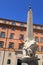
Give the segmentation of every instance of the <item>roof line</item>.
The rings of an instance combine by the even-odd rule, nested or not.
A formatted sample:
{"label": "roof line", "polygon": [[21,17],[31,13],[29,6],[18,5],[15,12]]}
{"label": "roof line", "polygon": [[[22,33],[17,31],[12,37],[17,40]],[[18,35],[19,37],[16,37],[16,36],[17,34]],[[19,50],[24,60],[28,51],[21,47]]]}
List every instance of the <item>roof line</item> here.
{"label": "roof line", "polygon": [[[7,19],[3,18],[0,18],[0,20],[10,21],[14,22],[25,23],[26,25],[27,22],[20,21],[12,20]],[[32,24],[38,26],[43,26],[43,24]]]}
{"label": "roof line", "polygon": [[0,20],[10,21],[14,22],[18,22],[25,23],[27,22],[20,21],[9,19],[4,18],[0,18]]}

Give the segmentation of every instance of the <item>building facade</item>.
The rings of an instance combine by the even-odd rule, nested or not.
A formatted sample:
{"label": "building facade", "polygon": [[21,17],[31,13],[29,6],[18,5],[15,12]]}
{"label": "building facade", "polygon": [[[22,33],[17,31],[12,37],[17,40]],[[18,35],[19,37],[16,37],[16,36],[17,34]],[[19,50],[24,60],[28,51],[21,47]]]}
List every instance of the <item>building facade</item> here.
{"label": "building facade", "polygon": [[[22,55],[22,50],[24,43],[24,41],[26,37],[26,30],[27,24],[26,23],[17,21],[5,19],[0,18],[0,63],[1,65],[5,65],[9,64],[14,65],[15,64],[16,60],[15,53],[17,55],[17,59],[19,56],[19,59]],[[43,25],[33,24],[33,31],[34,33],[33,34],[35,39],[38,43],[38,48],[39,46],[38,50],[38,53],[36,53],[40,56],[38,57],[42,57],[40,58],[43,59]],[[40,65],[43,65],[43,61],[42,64]],[[17,51],[16,53],[14,52]],[[18,52],[18,50],[19,50],[19,51]],[[18,55],[18,53],[19,53],[19,54]],[[41,54],[42,55],[40,55],[40,54]],[[14,61],[15,59],[15,62]],[[12,62],[11,63],[11,61],[12,61]],[[40,62],[41,62],[41,61],[40,60]]]}
{"label": "building facade", "polygon": [[[26,37],[26,23],[21,22],[17,21],[15,21],[4,19],[0,19],[0,47],[3,51],[3,47],[5,50],[5,47],[7,51],[9,47],[9,49],[14,49],[15,51],[19,49],[22,49],[24,42],[24,41]],[[43,25],[41,25],[33,24],[33,32],[35,33],[33,33],[35,40],[38,42],[39,50],[37,51],[42,52],[43,52]]]}

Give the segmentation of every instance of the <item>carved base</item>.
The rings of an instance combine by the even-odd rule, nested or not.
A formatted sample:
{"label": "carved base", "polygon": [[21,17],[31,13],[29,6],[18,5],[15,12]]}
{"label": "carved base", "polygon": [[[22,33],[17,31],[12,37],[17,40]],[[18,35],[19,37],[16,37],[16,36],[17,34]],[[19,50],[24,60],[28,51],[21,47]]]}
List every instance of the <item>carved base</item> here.
{"label": "carved base", "polygon": [[38,60],[41,60],[39,58],[35,57],[31,58],[33,57],[29,58],[30,57],[24,57],[22,60],[22,63],[27,63],[29,65],[38,65]]}

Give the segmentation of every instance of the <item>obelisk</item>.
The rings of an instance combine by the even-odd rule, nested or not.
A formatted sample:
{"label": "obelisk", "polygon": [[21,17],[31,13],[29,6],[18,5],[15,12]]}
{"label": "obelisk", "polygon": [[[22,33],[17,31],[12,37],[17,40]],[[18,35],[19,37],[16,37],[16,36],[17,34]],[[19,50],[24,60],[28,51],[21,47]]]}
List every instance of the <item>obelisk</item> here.
{"label": "obelisk", "polygon": [[[31,4],[29,4],[29,9],[27,15],[28,13],[27,18],[27,28],[26,33],[26,37],[23,49],[28,49],[26,48],[28,47],[32,44],[34,43],[30,43],[30,41],[34,42],[33,33],[33,22],[32,13]],[[26,54],[25,50],[23,50],[23,56],[26,56]]]}
{"label": "obelisk", "polygon": [[[30,65],[38,65],[38,60],[40,59],[35,56],[37,49],[38,45],[37,47],[37,43],[34,39],[33,34],[33,23],[32,12],[31,5],[30,3],[29,7],[27,19],[27,28],[26,33],[26,37],[23,49],[23,54],[22,63],[26,63],[25,65],[27,64]],[[25,64],[21,64],[23,65]]]}
{"label": "obelisk", "polygon": [[[31,4],[29,4],[29,8],[27,18],[27,27],[26,34],[26,38],[24,42],[23,53],[23,57],[27,57],[28,56],[30,57],[30,54],[32,54],[34,55],[37,49],[38,46],[33,36],[33,20],[32,11]],[[34,47],[35,47],[35,48],[34,49]],[[33,52],[34,52],[34,53],[33,53]],[[26,56],[26,55],[27,55],[27,56]]]}
{"label": "obelisk", "polygon": [[31,5],[30,3],[29,8],[27,18],[27,26],[26,37],[27,42],[28,41],[33,39],[33,21],[32,12]]}
{"label": "obelisk", "polygon": [[27,18],[27,23],[26,36],[24,46],[26,48],[30,46],[30,45],[34,43],[31,42],[34,42],[33,31],[33,22],[32,11],[31,4],[29,4],[29,9],[27,15],[28,13]]}

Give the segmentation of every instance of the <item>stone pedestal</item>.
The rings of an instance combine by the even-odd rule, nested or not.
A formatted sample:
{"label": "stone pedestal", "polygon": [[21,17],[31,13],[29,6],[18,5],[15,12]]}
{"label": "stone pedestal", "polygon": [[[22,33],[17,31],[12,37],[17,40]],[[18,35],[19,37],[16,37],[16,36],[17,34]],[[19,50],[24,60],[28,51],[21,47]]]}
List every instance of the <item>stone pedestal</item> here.
{"label": "stone pedestal", "polygon": [[32,58],[26,57],[25,57],[21,60],[23,64],[24,63],[25,63],[29,65],[38,65],[38,60],[41,60],[39,58],[35,57],[30,57]]}

